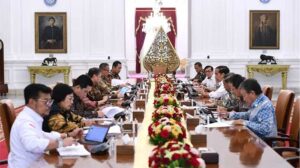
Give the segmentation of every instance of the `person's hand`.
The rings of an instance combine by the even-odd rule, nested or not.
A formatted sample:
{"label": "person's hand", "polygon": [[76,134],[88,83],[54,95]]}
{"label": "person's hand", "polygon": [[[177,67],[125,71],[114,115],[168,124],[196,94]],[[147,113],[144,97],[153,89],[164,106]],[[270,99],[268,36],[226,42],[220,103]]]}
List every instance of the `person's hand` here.
{"label": "person's hand", "polygon": [[77,128],[72,131],[73,132],[68,133],[68,135],[75,138],[75,137],[79,137],[82,136],[83,132],[84,131],[80,128]]}
{"label": "person's hand", "polygon": [[97,111],[98,115],[98,117],[102,118],[102,116],[103,118],[105,114],[101,111],[99,111],[101,110]]}
{"label": "person's hand", "polygon": [[217,111],[218,112],[218,116],[222,119],[227,119],[229,116],[229,112],[225,111],[227,112],[223,112]]}
{"label": "person's hand", "polygon": [[91,120],[87,120],[83,121],[83,122],[85,126],[90,126],[94,124],[95,124],[95,122]]}
{"label": "person's hand", "polygon": [[67,134],[65,133],[61,133],[60,136],[61,139],[63,139],[67,137]]}
{"label": "person's hand", "polygon": [[221,106],[217,106],[217,112],[227,112],[227,108]]}
{"label": "person's hand", "polygon": [[63,147],[70,146],[74,144],[76,144],[76,142],[74,138],[70,137],[63,139]]}
{"label": "person's hand", "polygon": [[231,123],[234,125],[245,125],[244,120],[240,119],[236,120],[235,120]]}

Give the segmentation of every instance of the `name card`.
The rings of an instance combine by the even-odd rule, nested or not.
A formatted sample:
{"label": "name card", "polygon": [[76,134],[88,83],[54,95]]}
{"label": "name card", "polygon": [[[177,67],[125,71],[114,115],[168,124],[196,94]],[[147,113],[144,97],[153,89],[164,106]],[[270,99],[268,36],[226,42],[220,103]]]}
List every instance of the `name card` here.
{"label": "name card", "polygon": [[116,145],[116,151],[117,157],[124,156],[124,155],[129,156],[134,156],[134,143],[133,141],[127,142],[127,144],[124,143],[123,140],[117,140]]}
{"label": "name card", "polygon": [[187,120],[187,130],[195,130],[195,129],[199,123],[199,120],[201,119],[197,118],[187,118],[186,122]]}
{"label": "name card", "polygon": [[140,123],[144,120],[144,116],[145,114],[144,110],[133,110],[132,115],[133,115],[133,119],[138,119],[136,120]]}
{"label": "name card", "polygon": [[192,143],[194,147],[206,147],[207,145],[207,135],[205,134],[199,134],[194,131],[190,131],[190,135],[191,143]]}
{"label": "name card", "polygon": [[135,108],[136,108],[139,109],[137,108],[141,109],[145,109],[146,100],[144,99],[137,99],[135,102]]}

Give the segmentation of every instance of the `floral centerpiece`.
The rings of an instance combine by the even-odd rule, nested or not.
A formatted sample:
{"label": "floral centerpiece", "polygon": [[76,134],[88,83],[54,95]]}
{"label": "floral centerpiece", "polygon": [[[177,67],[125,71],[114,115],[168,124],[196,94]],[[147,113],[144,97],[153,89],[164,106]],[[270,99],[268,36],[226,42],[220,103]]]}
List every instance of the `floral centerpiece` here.
{"label": "floral centerpiece", "polygon": [[154,76],[155,81],[157,84],[162,83],[172,83],[171,79],[169,78],[168,77],[166,74],[159,74]]}
{"label": "floral centerpiece", "polygon": [[172,105],[176,107],[180,106],[179,105],[179,104],[176,98],[174,98],[176,97],[171,95],[165,94],[161,94],[160,97],[157,97],[155,98],[153,103],[155,108],[157,108],[163,105],[167,106],[168,105]]}
{"label": "floral centerpiece", "polygon": [[182,117],[183,117],[183,112],[180,108],[172,106],[173,105],[169,105],[165,106],[161,106],[157,109],[156,109],[152,115],[152,119],[154,122],[159,120],[160,119],[165,117],[174,119],[175,120],[179,122],[180,122]]}
{"label": "floral centerpiece", "polygon": [[205,168],[205,164],[203,160],[199,157],[199,152],[194,148],[193,148],[188,144],[182,142],[174,141],[170,141],[161,146],[157,146],[159,147],[154,148],[149,158],[148,165],[151,168],[164,168],[168,167],[173,168],[177,167],[192,168]]}
{"label": "floral centerpiece", "polygon": [[183,141],[184,138],[186,138],[186,129],[180,124],[182,123],[175,121],[177,120],[165,118],[161,118],[161,119],[149,125],[148,130],[148,134],[150,138],[150,142],[155,145],[161,145],[168,141],[173,140]]}
{"label": "floral centerpiece", "polygon": [[176,90],[174,86],[172,85],[174,84],[168,83],[160,83],[162,84],[157,84],[155,90],[154,95],[156,96],[160,96],[162,94],[168,94],[175,95]]}

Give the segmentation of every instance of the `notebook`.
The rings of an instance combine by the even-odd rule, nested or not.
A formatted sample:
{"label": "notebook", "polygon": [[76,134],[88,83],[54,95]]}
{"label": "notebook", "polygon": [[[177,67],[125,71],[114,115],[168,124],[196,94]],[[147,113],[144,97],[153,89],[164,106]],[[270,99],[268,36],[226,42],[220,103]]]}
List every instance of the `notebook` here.
{"label": "notebook", "polygon": [[90,154],[90,152],[89,152],[85,149],[83,145],[79,144],[76,144],[78,145],[74,145],[65,147],[58,148],[57,150],[60,156],[70,157],[73,156],[89,156]]}
{"label": "notebook", "polygon": [[94,125],[92,126],[91,126],[85,138],[86,141],[90,141],[103,143],[105,140],[107,134],[109,130],[109,126],[105,125]]}

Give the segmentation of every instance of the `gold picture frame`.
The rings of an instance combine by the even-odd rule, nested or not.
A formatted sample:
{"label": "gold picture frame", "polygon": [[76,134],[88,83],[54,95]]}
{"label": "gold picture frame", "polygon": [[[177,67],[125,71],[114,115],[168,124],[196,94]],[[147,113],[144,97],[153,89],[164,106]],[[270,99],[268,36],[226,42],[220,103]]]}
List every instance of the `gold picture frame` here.
{"label": "gold picture frame", "polygon": [[67,53],[67,19],[66,12],[36,12],[35,15],[35,52],[38,53]]}
{"label": "gold picture frame", "polygon": [[250,45],[249,48],[252,49],[279,49],[280,47],[280,11],[278,10],[250,10],[250,26],[249,31],[250,29],[250,36],[249,41]]}

